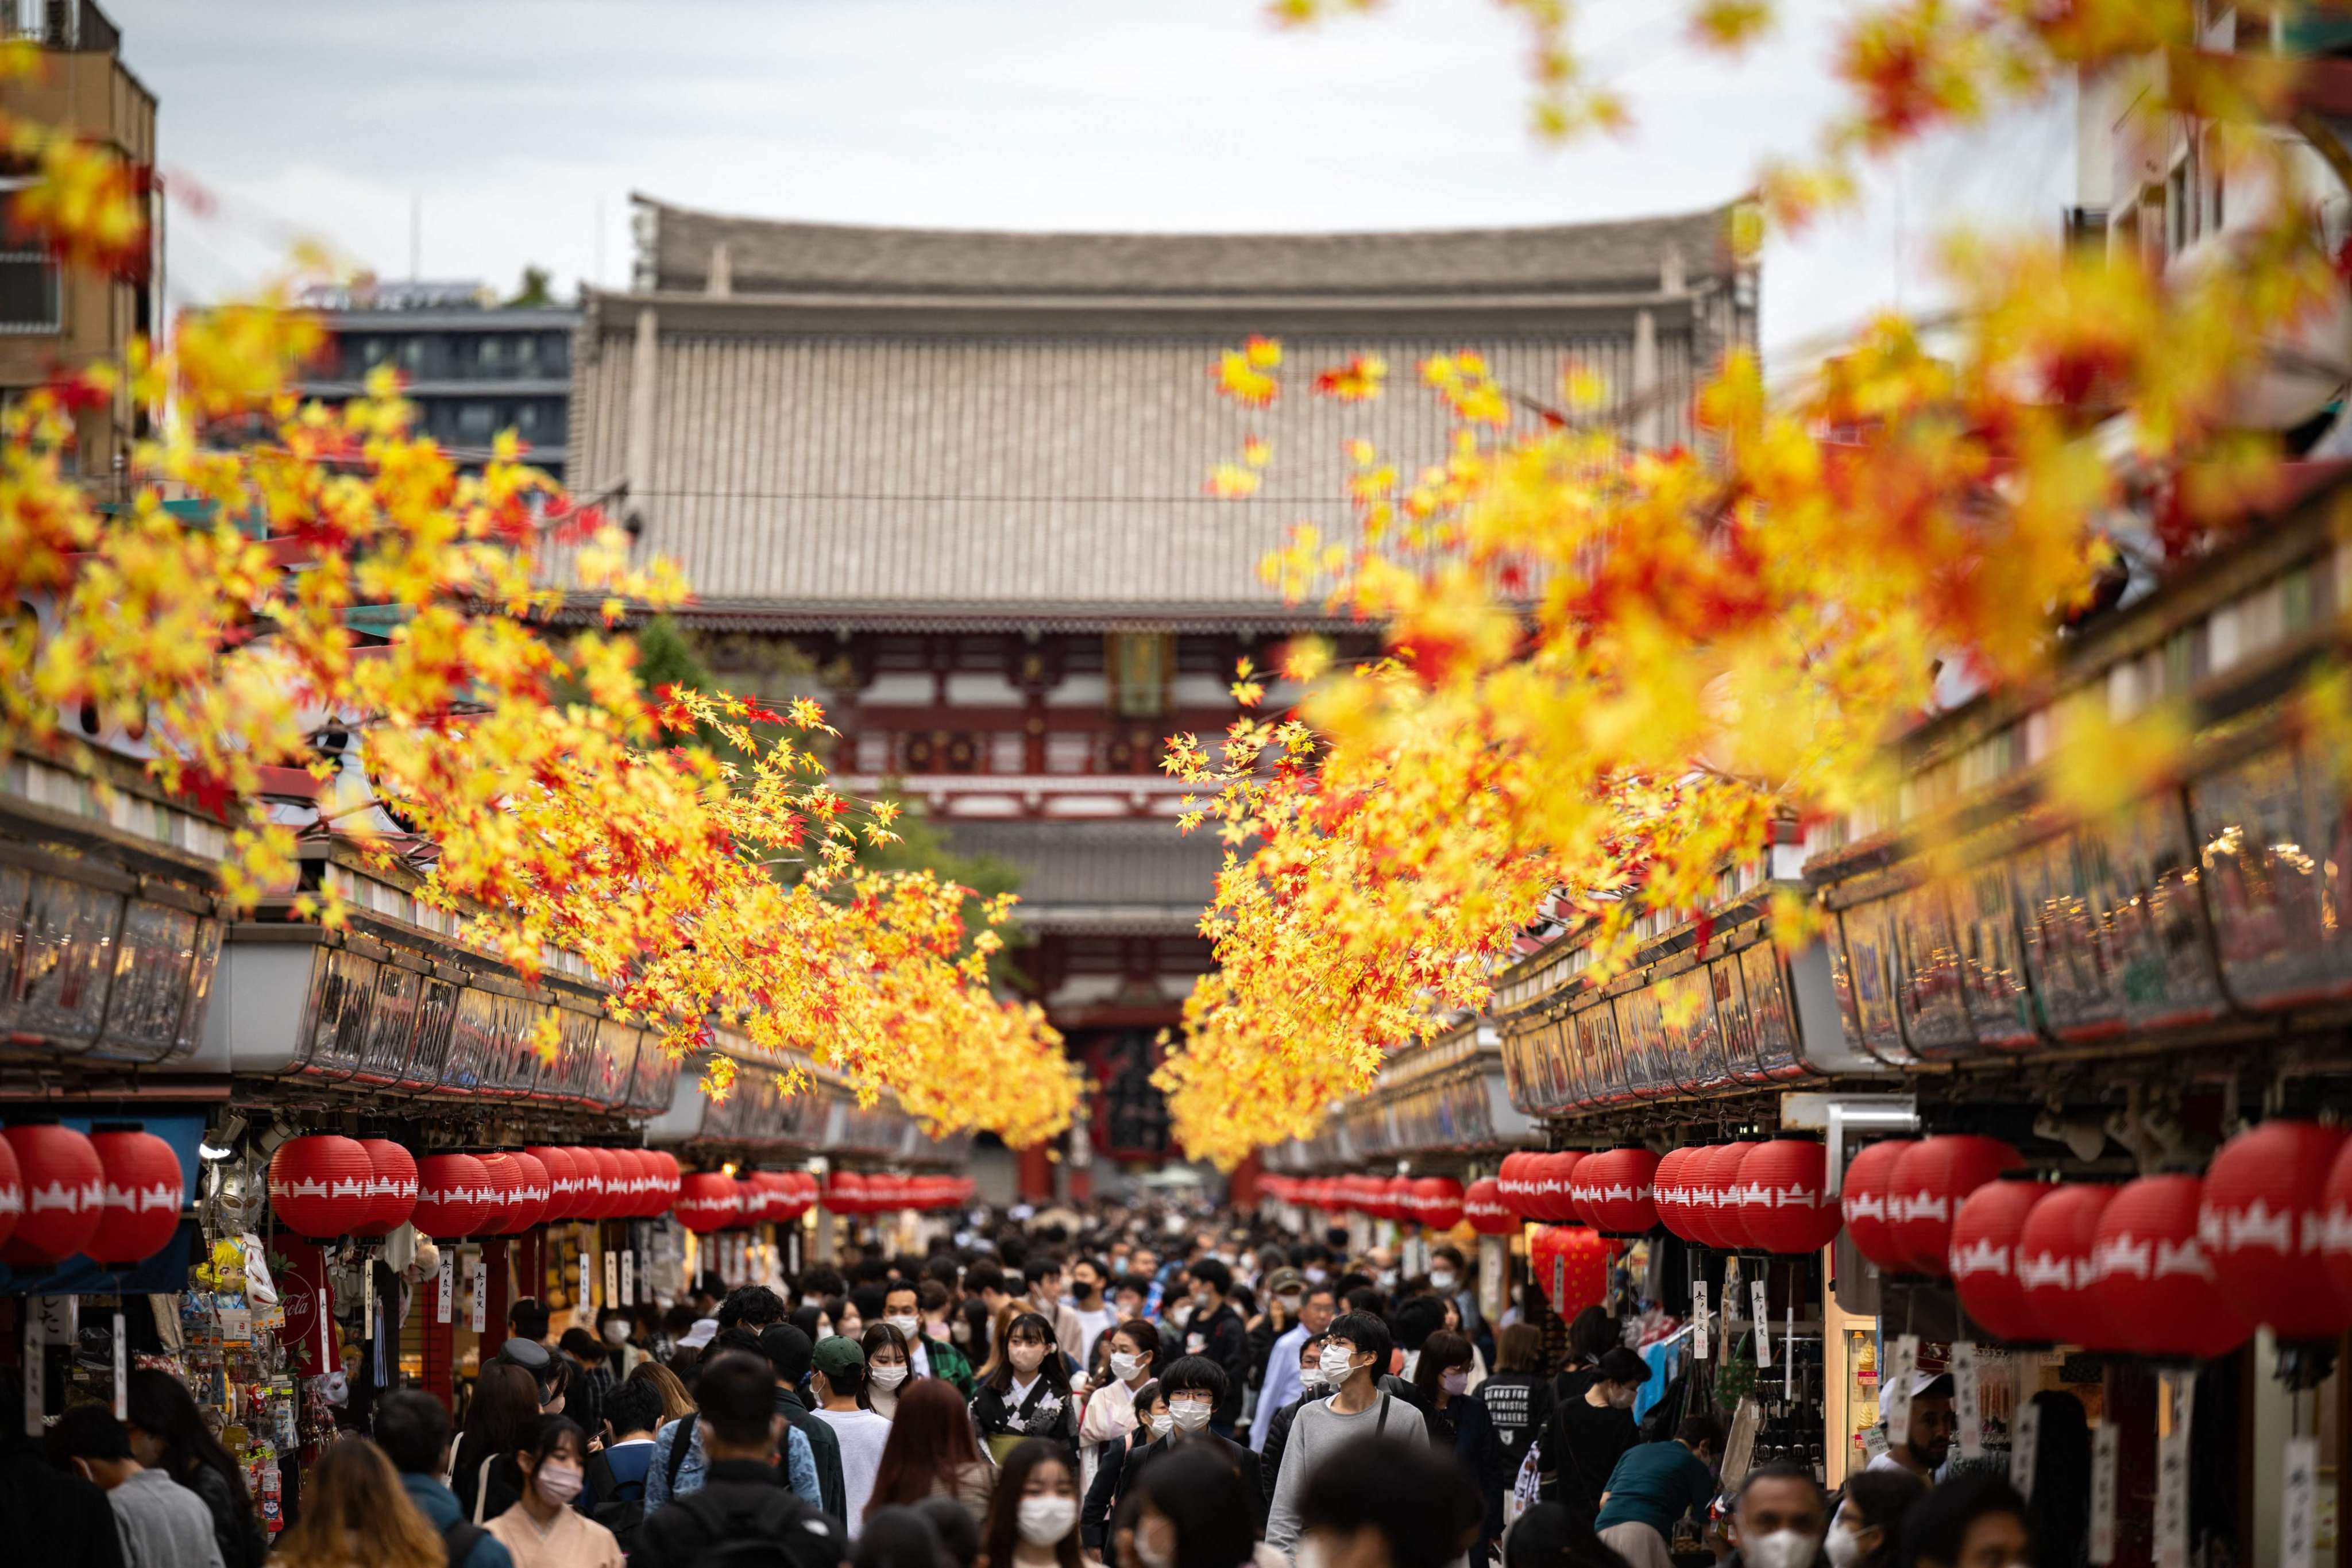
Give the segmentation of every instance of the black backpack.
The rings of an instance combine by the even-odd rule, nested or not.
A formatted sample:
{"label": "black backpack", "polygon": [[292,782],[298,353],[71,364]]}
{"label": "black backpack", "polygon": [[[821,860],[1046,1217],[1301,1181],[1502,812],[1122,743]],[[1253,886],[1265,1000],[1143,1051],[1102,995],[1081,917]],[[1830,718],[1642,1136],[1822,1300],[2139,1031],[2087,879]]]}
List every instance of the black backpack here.
{"label": "black backpack", "polygon": [[441,1531],[445,1552],[445,1560],[449,1568],[461,1568],[478,1542],[488,1535],[488,1531],[461,1517]]}
{"label": "black backpack", "polygon": [[[603,1450],[588,1457],[587,1474],[600,1499],[588,1516],[613,1533],[625,1555],[632,1552],[645,1517],[644,1500],[646,1486],[643,1479],[626,1482],[616,1481]],[[673,1467],[670,1479],[675,1483],[676,1470]]]}
{"label": "black backpack", "polygon": [[667,1507],[685,1511],[700,1524],[712,1543],[695,1555],[695,1568],[838,1568],[847,1555],[846,1542],[836,1522],[781,1487],[763,1496],[754,1509],[731,1508],[705,1489],[675,1500]]}

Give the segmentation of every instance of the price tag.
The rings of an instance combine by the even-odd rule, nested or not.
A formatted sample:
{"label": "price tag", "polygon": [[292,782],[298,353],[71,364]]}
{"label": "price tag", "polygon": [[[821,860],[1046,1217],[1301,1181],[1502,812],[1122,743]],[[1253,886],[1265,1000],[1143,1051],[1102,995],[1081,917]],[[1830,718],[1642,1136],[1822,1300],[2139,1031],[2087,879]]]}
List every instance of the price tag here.
{"label": "price tag", "polygon": [[619,1304],[625,1308],[635,1306],[635,1252],[625,1251],[621,1254],[619,1279],[620,1289]]}
{"label": "price tag", "polygon": [[1701,1278],[1693,1281],[1693,1352],[1695,1359],[1701,1361],[1709,1359],[1710,1344],[1708,1324],[1708,1284]]}
{"label": "price tag", "polygon": [[24,1365],[24,1415],[26,1431],[29,1436],[39,1436],[45,1433],[46,1382],[46,1363],[45,1342],[37,1316],[27,1314],[25,1324]]}
{"label": "price tag", "polygon": [[2030,1502],[2032,1497],[2034,1474],[2037,1467],[2039,1426],[2042,1409],[2036,1405],[2027,1401],[2018,1405],[2012,1424],[2012,1437],[2010,1459],[2010,1479],[2012,1486]]}
{"label": "price tag", "polygon": [[2089,1563],[2104,1568],[2114,1562],[2116,1553],[2117,1472],[2119,1433],[2114,1422],[2105,1423],[2093,1433],[2088,1554]]}
{"label": "price tag", "polygon": [[440,1254],[436,1308],[436,1321],[440,1324],[452,1324],[456,1284],[455,1272],[456,1261],[454,1246],[443,1248]]}
{"label": "price tag", "polygon": [[1759,1371],[1771,1368],[1773,1349],[1769,1331],[1769,1298],[1766,1280],[1760,1278],[1750,1282],[1750,1297],[1753,1313],[1757,1351],[1757,1364]]}
{"label": "price tag", "polygon": [[1890,1448],[1900,1448],[1909,1444],[1913,1384],[1916,1372],[1919,1341],[1916,1335],[1907,1334],[1897,1337],[1887,1355],[1884,1386],[1887,1391],[1887,1439]]}
{"label": "price tag", "polygon": [[2160,1386],[2168,1393],[2173,1415],[2169,1431],[2160,1431],[2158,1446],[2158,1489],[2154,1520],[2154,1563],[2157,1568],[2189,1568],[2189,1441],[2193,1421],[2194,1376],[2179,1381],[2169,1378],[2160,1379]]}
{"label": "price tag", "polygon": [[478,1256],[475,1259],[472,1268],[471,1330],[478,1334],[484,1332],[487,1326],[487,1282],[488,1271],[486,1259]]}
{"label": "price tag", "polygon": [[2281,1568],[2314,1568],[2319,1440],[2315,1436],[2290,1437],[2285,1446],[2281,1510]]}
{"label": "price tag", "polygon": [[619,1259],[616,1253],[609,1249],[604,1252],[603,1261],[604,1281],[604,1299],[608,1304],[619,1300]]}
{"label": "price tag", "polygon": [[124,1313],[117,1310],[112,1316],[113,1412],[117,1421],[127,1421],[127,1335]]}
{"label": "price tag", "polygon": [[1952,1345],[1951,1370],[1954,1382],[1954,1405],[1958,1448],[1962,1458],[1973,1460],[1983,1457],[1983,1441],[1978,1348],[1973,1342],[1960,1341]]}

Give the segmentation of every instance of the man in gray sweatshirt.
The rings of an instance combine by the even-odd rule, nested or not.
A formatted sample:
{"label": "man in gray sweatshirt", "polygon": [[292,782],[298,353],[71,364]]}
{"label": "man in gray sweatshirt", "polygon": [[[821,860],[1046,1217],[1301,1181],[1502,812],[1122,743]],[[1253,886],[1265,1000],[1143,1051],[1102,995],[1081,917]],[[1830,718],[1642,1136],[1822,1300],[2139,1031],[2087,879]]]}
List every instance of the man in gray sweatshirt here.
{"label": "man in gray sweatshirt", "polygon": [[1352,1310],[1331,1322],[1321,1354],[1321,1366],[1336,1393],[1325,1400],[1302,1405],[1295,1417],[1284,1450],[1265,1531],[1266,1542],[1286,1555],[1295,1552],[1301,1531],[1299,1500],[1315,1468],[1350,1442],[1377,1436],[1427,1443],[1427,1431],[1420,1411],[1412,1404],[1381,1391],[1377,1384],[1391,1363],[1391,1341],[1386,1325],[1376,1314]]}

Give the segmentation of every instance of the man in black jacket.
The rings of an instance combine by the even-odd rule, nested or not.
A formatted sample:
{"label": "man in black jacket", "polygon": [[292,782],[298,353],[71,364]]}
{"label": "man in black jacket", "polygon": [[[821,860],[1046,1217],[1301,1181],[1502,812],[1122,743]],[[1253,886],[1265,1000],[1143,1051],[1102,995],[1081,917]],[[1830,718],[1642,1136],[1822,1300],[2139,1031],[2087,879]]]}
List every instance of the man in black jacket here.
{"label": "man in black jacket", "polygon": [[1302,1342],[1298,1355],[1299,1396],[1275,1412],[1268,1421],[1265,1443],[1259,1453],[1261,1496],[1271,1497],[1279,1471],[1289,1431],[1300,1409],[1308,1403],[1329,1397],[1328,1383],[1320,1368],[1320,1353],[1328,1337],[1318,1333]]}
{"label": "man in black jacket", "polygon": [[830,1424],[817,1417],[802,1399],[797,1389],[806,1380],[813,1362],[813,1343],[805,1332],[789,1323],[776,1323],[762,1330],[760,1343],[772,1366],[775,1379],[774,1411],[806,1437],[813,1452],[822,1505],[834,1518],[846,1520],[846,1497],[838,1437]]}
{"label": "man in black jacket", "polygon": [[796,1568],[838,1568],[848,1557],[847,1535],[841,1522],[804,1502],[789,1489],[775,1462],[776,1444],[786,1429],[786,1418],[775,1411],[775,1373],[761,1357],[726,1352],[704,1367],[697,1383],[699,1425],[709,1464],[704,1486],[647,1518],[631,1558],[632,1568],[695,1568],[731,1543],[754,1542],[772,1545]]}
{"label": "man in black jacket", "polygon": [[1217,1436],[1231,1439],[1239,1415],[1247,1365],[1247,1331],[1244,1318],[1227,1299],[1234,1284],[1230,1268],[1216,1258],[1204,1258],[1188,1266],[1193,1310],[1186,1324],[1185,1354],[1208,1358],[1224,1372],[1226,1382],[1216,1401],[1209,1426]]}
{"label": "man in black jacket", "polygon": [[1244,1480],[1251,1502],[1253,1532],[1262,1539],[1266,1510],[1257,1455],[1213,1430],[1212,1412],[1223,1405],[1233,1384],[1223,1367],[1203,1356],[1187,1355],[1172,1363],[1160,1378],[1160,1389],[1175,1425],[1169,1434],[1128,1455],[1118,1488],[1119,1500],[1131,1495],[1155,1460],[1178,1450],[1207,1449],[1225,1459]]}

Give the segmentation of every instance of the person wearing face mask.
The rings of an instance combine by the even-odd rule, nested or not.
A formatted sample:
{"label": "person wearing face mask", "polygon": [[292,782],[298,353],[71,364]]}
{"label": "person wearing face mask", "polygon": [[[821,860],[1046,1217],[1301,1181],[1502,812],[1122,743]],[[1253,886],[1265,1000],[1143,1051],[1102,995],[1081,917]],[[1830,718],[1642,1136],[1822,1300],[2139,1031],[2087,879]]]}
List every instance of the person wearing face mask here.
{"label": "person wearing face mask", "polygon": [[1781,1461],[1759,1467],[1743,1479],[1731,1515],[1729,1532],[1735,1550],[1724,1568],[1812,1568],[1828,1519],[1823,1496],[1809,1468]]}
{"label": "person wearing face mask", "polygon": [[1521,1465],[1551,1420],[1553,1408],[1550,1381],[1541,1373],[1542,1335],[1532,1324],[1514,1324],[1500,1331],[1496,1370],[1474,1391],[1494,1429],[1499,1480],[1487,1496],[1489,1537],[1500,1537],[1504,1494],[1512,1487]]}
{"label": "person wearing face mask", "polygon": [[1321,1369],[1335,1389],[1328,1398],[1303,1405],[1293,1420],[1286,1438],[1265,1534],[1270,1545],[1288,1555],[1297,1552],[1303,1531],[1301,1500],[1326,1461],[1360,1439],[1386,1437],[1428,1447],[1429,1436],[1419,1408],[1379,1387],[1378,1379],[1389,1363],[1392,1346],[1387,1325],[1374,1314],[1353,1310],[1334,1320],[1320,1354]]}
{"label": "person wearing face mask", "polygon": [[887,1321],[877,1321],[867,1328],[860,1344],[866,1359],[866,1375],[857,1401],[861,1406],[889,1420],[895,1416],[899,1398],[912,1373],[907,1342],[897,1328]]}
{"label": "person wearing face mask", "polygon": [[[1258,1398],[1249,1430],[1250,1446],[1263,1456],[1266,1452],[1268,1434],[1276,1416],[1297,1398],[1301,1390],[1299,1349],[1310,1341],[1318,1340],[1335,1315],[1335,1300],[1328,1287],[1308,1287],[1302,1277],[1293,1274],[1290,1278],[1297,1280],[1295,1324],[1269,1346]],[[1277,1301],[1284,1300],[1285,1271],[1277,1271],[1272,1281]]]}
{"label": "person wearing face mask", "polygon": [[[1482,1498],[1497,1497],[1506,1481],[1492,1424],[1484,1405],[1467,1393],[1474,1358],[1471,1345],[1462,1335],[1441,1331],[1427,1339],[1417,1364],[1410,1398],[1423,1414],[1433,1447],[1451,1449],[1458,1456]],[[1496,1529],[1482,1531],[1482,1544],[1499,1535],[1499,1507],[1492,1510]],[[1473,1562],[1484,1562],[1485,1552],[1474,1552]]]}
{"label": "person wearing face mask", "polygon": [[1034,1438],[1022,1441],[1007,1453],[982,1532],[982,1568],[1083,1568],[1085,1559],[1080,1535],[1080,1510],[1073,1457],[1065,1444]]}
{"label": "person wearing face mask", "polygon": [[1300,1342],[1295,1380],[1297,1394],[1274,1414],[1266,1425],[1264,1441],[1258,1445],[1261,1491],[1270,1499],[1275,1489],[1289,1431],[1301,1407],[1323,1398],[1330,1392],[1329,1381],[1322,1370],[1321,1352],[1328,1341],[1321,1333]]}
{"label": "person wearing face mask", "polygon": [[1100,1342],[1108,1351],[1106,1380],[1087,1393],[1079,1427],[1083,1488],[1091,1489],[1107,1446],[1123,1443],[1138,1424],[1132,1393],[1154,1378],[1161,1347],[1159,1333],[1150,1323],[1138,1320],[1119,1323]]}
{"label": "person wearing face mask", "polygon": [[770,1361],[775,1382],[773,1406],[795,1436],[787,1442],[794,1448],[804,1439],[817,1487],[814,1496],[797,1488],[798,1493],[836,1519],[847,1516],[839,1440],[830,1424],[816,1415],[803,1389],[812,1379],[814,1343],[803,1331],[789,1322],[770,1325],[760,1333],[759,1351]]}
{"label": "person wearing face mask", "polygon": [[1849,1478],[1823,1542],[1823,1552],[1832,1568],[1894,1568],[1899,1552],[1903,1519],[1929,1489],[1916,1477],[1899,1470],[1866,1470]]}
{"label": "person wearing face mask", "polygon": [[1116,1532],[1117,1561],[1126,1568],[1238,1568],[1252,1562],[1257,1547],[1251,1523],[1251,1497],[1237,1476],[1214,1455],[1195,1447],[1174,1452],[1160,1462],[1135,1492],[1136,1504],[1130,1526]]}
{"label": "person wearing face mask", "polygon": [[1453,1303],[1460,1320],[1457,1331],[1476,1345],[1486,1337],[1486,1326],[1478,1311],[1475,1280],[1459,1248],[1448,1244],[1433,1249],[1430,1255],[1430,1287]]}
{"label": "person wearing face mask", "polygon": [[843,1524],[787,1489],[774,1462],[778,1439],[789,1429],[773,1409],[773,1371],[761,1357],[726,1351],[710,1361],[698,1384],[699,1442],[709,1457],[706,1486],[646,1519],[630,1560],[630,1568],[706,1568],[740,1543],[760,1542],[763,1561],[780,1560],[794,1568],[839,1568],[851,1555]]}
{"label": "person wearing face mask", "polygon": [[1174,1421],[1157,1381],[1146,1381],[1133,1394],[1138,1424],[1132,1433],[1104,1448],[1095,1478],[1087,1489],[1081,1510],[1082,1544],[1089,1551],[1108,1559],[1116,1549],[1109,1540],[1116,1503],[1121,1492],[1127,1461],[1152,1443],[1174,1432]]}
{"label": "person wearing face mask", "polygon": [[1287,1267],[1275,1267],[1263,1273],[1263,1289],[1256,1294],[1264,1309],[1247,1319],[1244,1363],[1245,1370],[1244,1419],[1248,1425],[1244,1432],[1255,1429],[1255,1411],[1260,1407],[1276,1342],[1291,1335],[1297,1325],[1304,1296],[1304,1278]]}
{"label": "person wearing face mask", "polygon": [[1221,1436],[1231,1437],[1240,1413],[1242,1386],[1247,1373],[1247,1332],[1244,1318],[1228,1299],[1234,1289],[1231,1268],[1216,1258],[1204,1258],[1191,1267],[1192,1310],[1185,1324],[1184,1353],[1204,1356],[1217,1363],[1226,1373],[1229,1384],[1212,1417],[1212,1426]]}
{"label": "person wearing face mask", "polygon": [[1020,1312],[1011,1317],[1003,1328],[1003,1356],[983,1376],[971,1406],[974,1424],[992,1458],[1000,1462],[1025,1438],[1045,1438],[1067,1447],[1074,1474],[1076,1463],[1077,1405],[1049,1321],[1036,1312]]}
{"label": "person wearing face mask", "polygon": [[1391,1436],[1353,1441],[1337,1462],[1320,1468],[1305,1487],[1299,1500],[1300,1526],[1296,1559],[1297,1568],[1444,1568],[1463,1563],[1475,1546],[1479,1526],[1479,1500],[1452,1455],[1433,1450],[1427,1444]]}
{"label": "person wearing face mask", "polygon": [[1543,1445],[1544,1500],[1560,1501],[1591,1527],[1620,1458],[1639,1442],[1639,1429],[1632,1412],[1640,1390],[1649,1377],[1648,1366],[1636,1352],[1621,1346],[1604,1352],[1581,1392],[1554,1407]]}
{"label": "person wearing face mask", "polygon": [[[977,1387],[972,1364],[955,1335],[958,1320],[953,1316],[951,1297],[948,1287],[937,1279],[924,1279],[918,1288],[918,1310],[921,1326],[913,1346],[922,1353],[918,1357],[919,1374],[941,1378],[952,1384],[967,1403]],[[894,1321],[903,1315],[899,1293],[894,1290],[887,1307]]]}
{"label": "person wearing face mask", "polygon": [[1114,1517],[1123,1496],[1143,1486],[1156,1463],[1178,1452],[1206,1452],[1215,1455],[1240,1479],[1250,1507],[1247,1521],[1253,1535],[1262,1532],[1265,1507],[1256,1458],[1248,1450],[1211,1429],[1212,1412],[1227,1393],[1225,1370],[1203,1356],[1184,1356],[1171,1363],[1159,1380],[1170,1417],[1168,1429],[1124,1458],[1123,1474],[1109,1507]]}
{"label": "person wearing face mask", "polygon": [[1726,1439],[1721,1423],[1704,1415],[1685,1416],[1673,1439],[1633,1446],[1617,1461],[1602,1497],[1595,1525],[1601,1539],[1634,1568],[1672,1568],[1668,1542],[1676,1521],[1696,1507],[1703,1507],[1716,1496],[1715,1468]]}
{"label": "person wearing face mask", "polygon": [[572,1507],[583,1485],[587,1442],[578,1424],[562,1415],[543,1415],[513,1458],[525,1481],[518,1502],[488,1522],[488,1531],[507,1548],[517,1568],[624,1568],[625,1559],[613,1532]]}
{"label": "person wearing face mask", "polygon": [[815,1415],[832,1427],[839,1442],[848,1521],[852,1539],[858,1532],[889,1431],[889,1421],[865,1405],[864,1398],[870,1368],[858,1342],[835,1335],[816,1343],[814,1353],[814,1386],[819,1401]]}
{"label": "person wearing face mask", "polygon": [[625,1310],[607,1307],[599,1313],[598,1334],[611,1374],[611,1384],[615,1386],[625,1380],[648,1358],[646,1351],[635,1342],[635,1324]]}
{"label": "person wearing face mask", "polygon": [[1108,1274],[1102,1263],[1087,1258],[1079,1258],[1071,1264],[1067,1274],[1067,1304],[1078,1324],[1081,1348],[1076,1358],[1083,1364],[1090,1363],[1097,1342],[1120,1321],[1107,1297]]}
{"label": "person wearing face mask", "polygon": [[[922,1307],[923,1289],[911,1281],[899,1280],[887,1285],[884,1297],[882,1322],[898,1331],[908,1349],[911,1377],[939,1377],[952,1383],[968,1401],[973,1389],[971,1365],[951,1343],[927,1334]],[[932,1289],[938,1292],[941,1312],[945,1305],[943,1289],[932,1282]]]}

